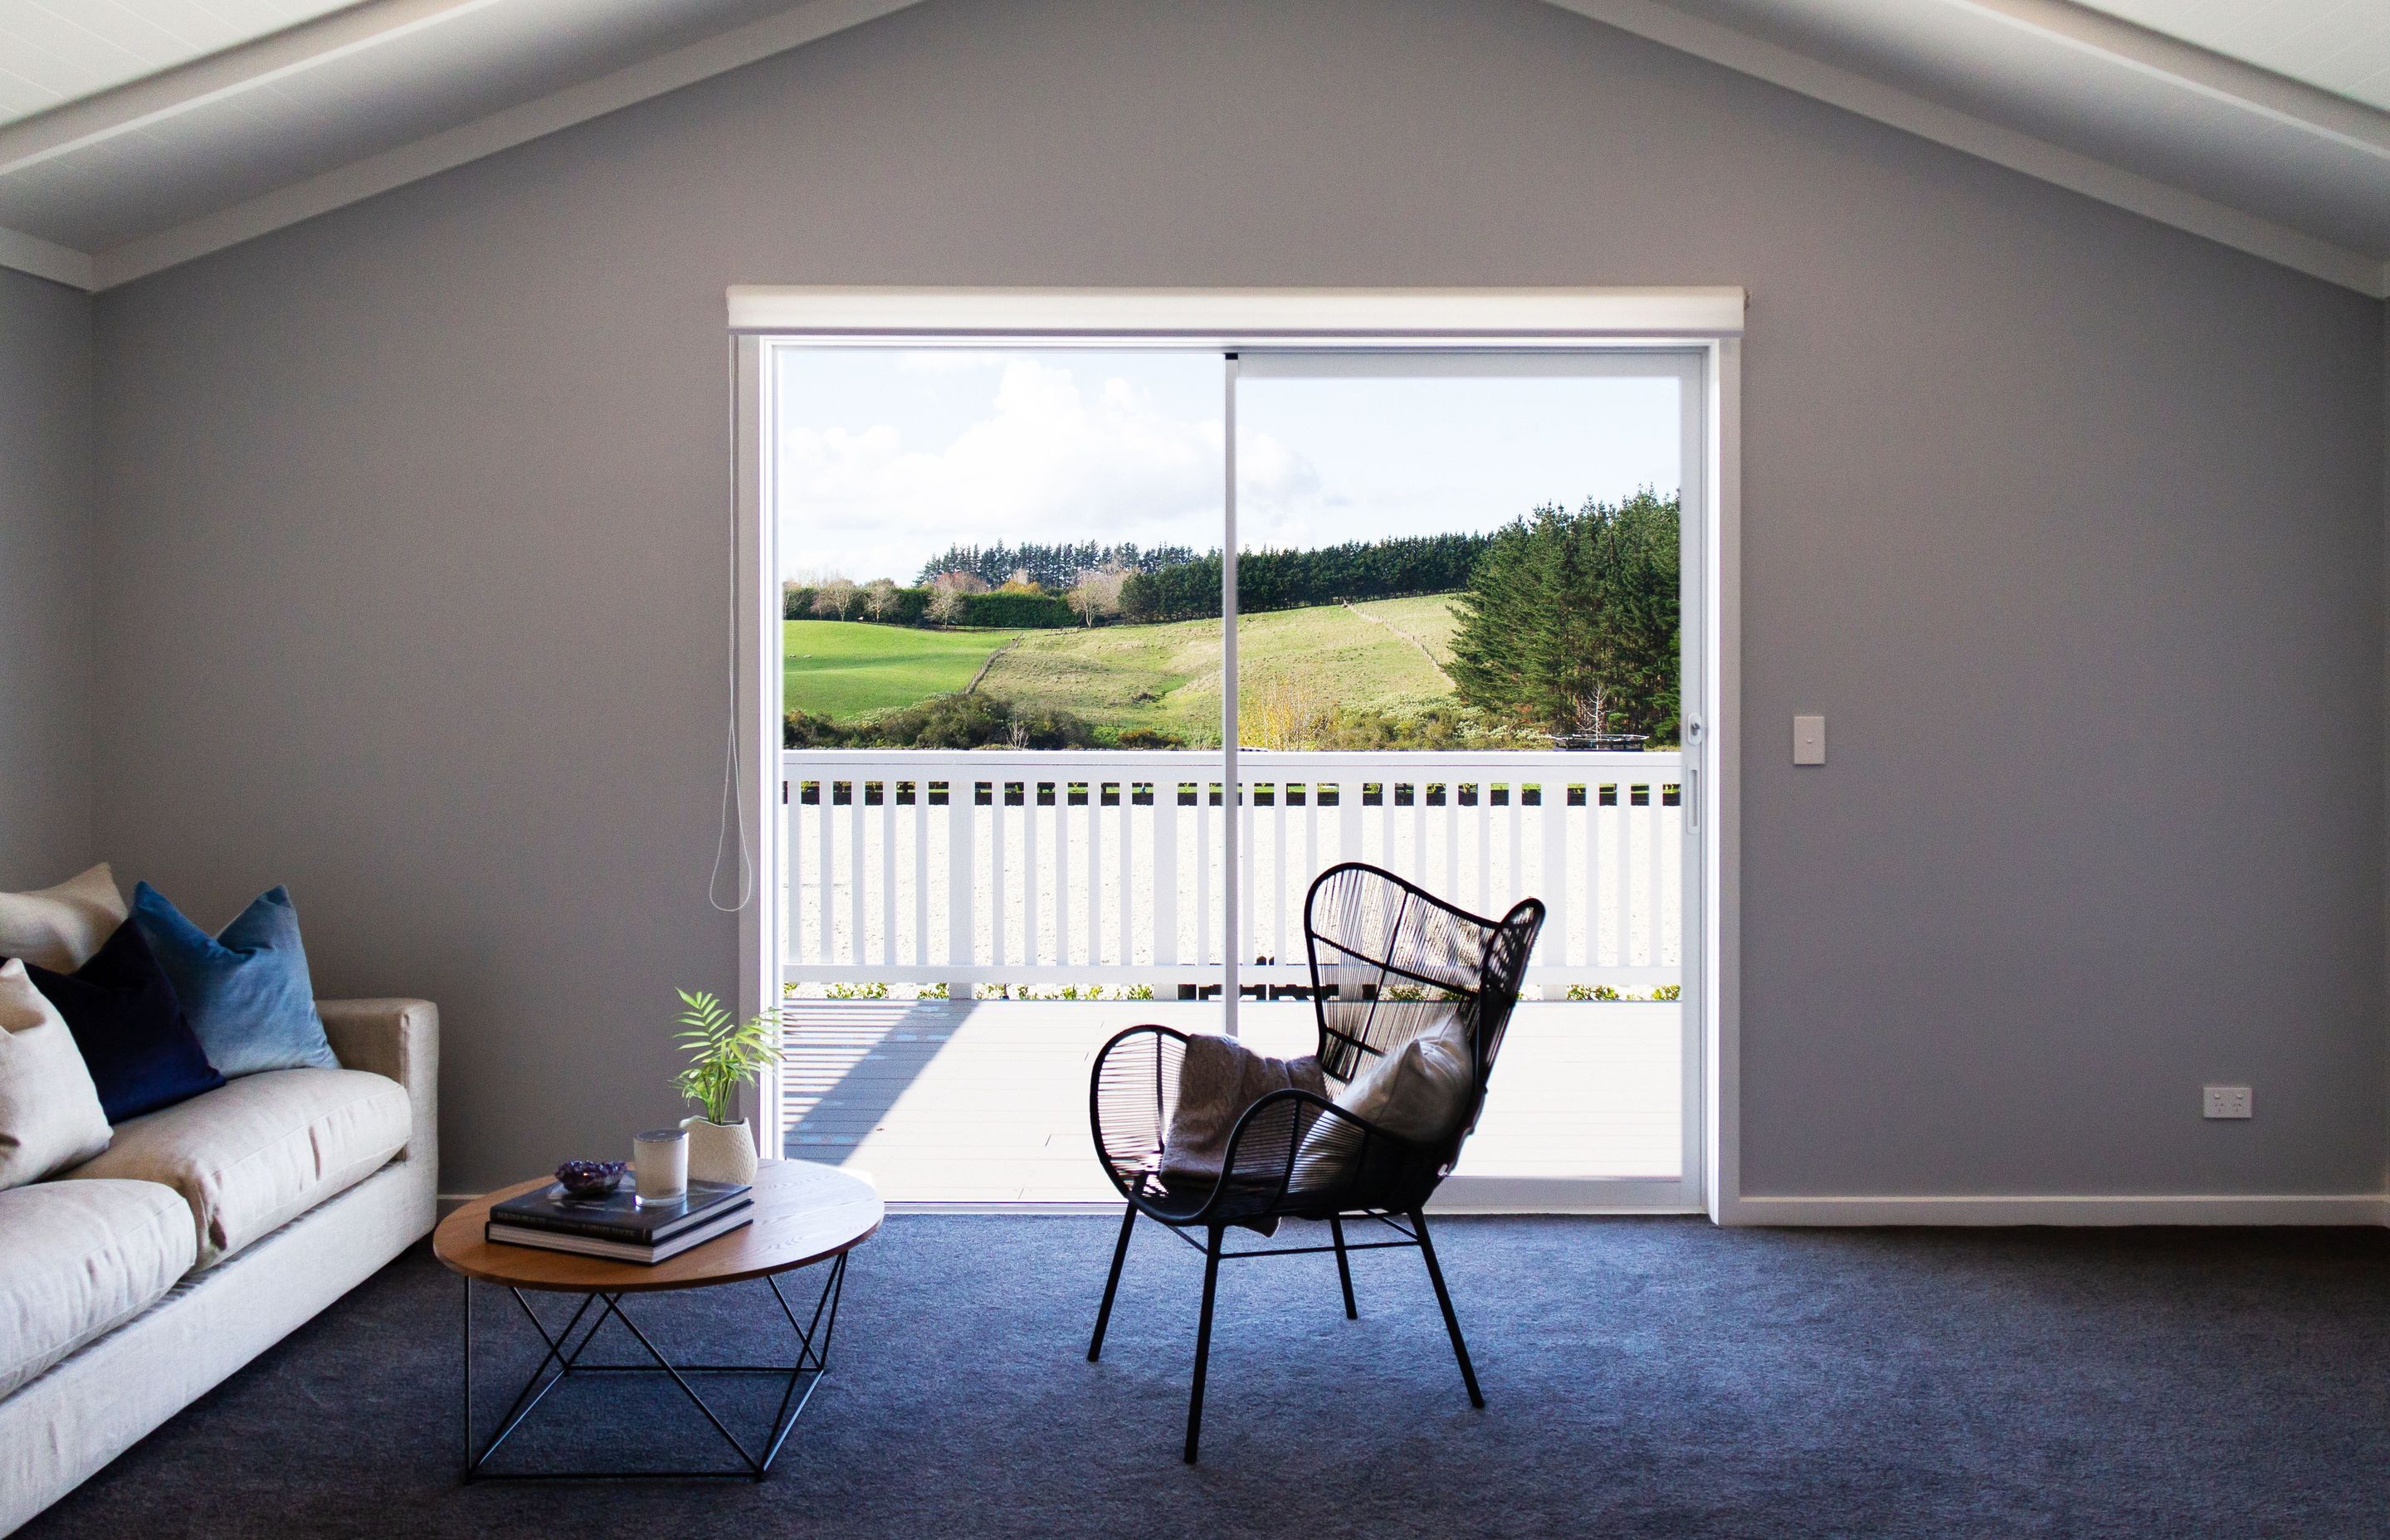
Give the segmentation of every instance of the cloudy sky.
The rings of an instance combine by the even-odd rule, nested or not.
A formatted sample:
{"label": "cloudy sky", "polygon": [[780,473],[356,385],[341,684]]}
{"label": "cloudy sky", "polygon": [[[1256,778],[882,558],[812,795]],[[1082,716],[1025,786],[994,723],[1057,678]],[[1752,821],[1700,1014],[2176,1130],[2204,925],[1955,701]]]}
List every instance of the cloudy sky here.
{"label": "cloudy sky", "polygon": [[[784,576],[914,579],[925,560],[955,543],[1089,540],[1213,548],[1221,544],[1223,363],[1214,353],[790,349],[778,353],[777,468]],[[1543,504],[1617,499],[1644,485],[1669,492],[1678,485],[1677,388],[1673,379],[1600,378],[1279,378],[1246,376],[1238,395],[1240,547],[1301,547],[1388,535],[1490,530]]]}

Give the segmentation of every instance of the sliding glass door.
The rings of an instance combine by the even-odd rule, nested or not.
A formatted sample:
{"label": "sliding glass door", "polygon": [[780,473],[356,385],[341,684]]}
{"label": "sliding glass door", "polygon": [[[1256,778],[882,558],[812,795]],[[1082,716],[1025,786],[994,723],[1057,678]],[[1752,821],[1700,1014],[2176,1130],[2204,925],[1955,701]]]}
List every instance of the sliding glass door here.
{"label": "sliding glass door", "polygon": [[1700,571],[1701,354],[1677,353],[862,347],[767,346],[766,475],[784,583],[783,968],[792,1021],[780,1112],[787,1154],[865,1164],[900,1201],[1101,1200],[1107,1190],[1085,1144],[1084,1059],[1109,1033],[1138,1020],[1239,1034],[1269,1053],[1307,1052],[1313,1033],[1301,904],[1317,872],[1343,859],[1381,865],[1483,915],[1536,895],[1552,910],[1481,1127],[1446,1199],[1496,1207],[1686,1206],[1698,1201],[1699,794],[1683,759]]}

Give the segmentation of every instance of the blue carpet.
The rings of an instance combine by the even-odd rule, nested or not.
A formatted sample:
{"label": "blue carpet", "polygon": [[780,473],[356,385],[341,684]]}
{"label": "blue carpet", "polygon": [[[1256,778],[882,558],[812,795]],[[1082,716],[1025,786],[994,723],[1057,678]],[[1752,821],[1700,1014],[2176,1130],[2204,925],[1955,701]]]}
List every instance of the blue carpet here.
{"label": "blue carpet", "polygon": [[[1114,1226],[1109,1219],[901,1216],[854,1255],[829,1375],[767,1482],[458,1485],[458,1285],[418,1248],[151,1437],[23,1532],[28,1540],[195,1536],[853,1536],[2384,1535],[2390,1525],[2390,1237],[2374,1231],[1728,1231],[1680,1220],[1446,1220],[1437,1232],[1490,1406],[1469,1407],[1415,1253],[1378,1252],[1356,1263],[1362,1319],[1344,1321],[1328,1259],[1251,1261],[1225,1269],[1201,1465],[1177,1459],[1201,1258],[1142,1227],[1103,1363],[1082,1359]],[[711,1435],[668,1385],[614,1380],[560,1390],[524,1434],[524,1457],[627,1456],[643,1415],[672,1421],[656,1458],[703,1460]],[[786,1328],[761,1284],[633,1305],[682,1352],[764,1353]],[[497,1370],[528,1368],[530,1334],[504,1294],[482,1293],[485,1425],[499,1413]],[[757,1424],[770,1408],[743,1392],[724,1398]]]}

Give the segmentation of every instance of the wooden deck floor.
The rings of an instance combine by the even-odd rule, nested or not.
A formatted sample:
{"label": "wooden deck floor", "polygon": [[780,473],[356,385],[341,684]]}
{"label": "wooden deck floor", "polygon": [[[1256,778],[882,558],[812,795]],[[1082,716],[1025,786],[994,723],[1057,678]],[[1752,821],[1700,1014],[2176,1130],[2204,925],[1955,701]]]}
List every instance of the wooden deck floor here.
{"label": "wooden deck floor", "polygon": [[[1118,1030],[1154,1020],[1189,1031],[1217,1030],[1217,1006],[1174,1002],[845,1002],[793,1001],[787,1014],[786,1154],[867,1171],[890,1201],[915,1203],[1116,1201],[1096,1161],[1087,1125],[1087,1087],[1094,1054]],[[1490,1176],[1674,1176],[1679,1169],[1679,1007],[1673,1004],[1522,1004],[1458,1173]],[[1317,1033],[1306,1003],[1245,1006],[1242,1036],[1260,1051],[1287,1056],[1311,1050]]]}

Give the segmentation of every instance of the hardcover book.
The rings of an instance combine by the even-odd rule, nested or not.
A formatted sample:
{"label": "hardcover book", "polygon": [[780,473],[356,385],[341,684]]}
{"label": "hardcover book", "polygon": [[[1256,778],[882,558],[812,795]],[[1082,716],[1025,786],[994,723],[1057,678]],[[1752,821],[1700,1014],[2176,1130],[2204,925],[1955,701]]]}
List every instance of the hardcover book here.
{"label": "hardcover book", "polygon": [[580,1235],[639,1246],[658,1245],[692,1227],[719,1217],[730,1207],[745,1208],[752,1203],[748,1185],[690,1182],[683,1198],[664,1202],[640,1202],[632,1178],[627,1177],[616,1192],[598,1199],[571,1199],[558,1183],[493,1205],[489,1217],[493,1224]]}
{"label": "hardcover book", "polygon": [[485,1238],[492,1242],[535,1248],[645,1264],[660,1263],[721,1235],[741,1228],[754,1221],[752,1202],[744,1200],[706,1210],[696,1221],[649,1245],[569,1232],[505,1224],[494,1219],[485,1225]]}

